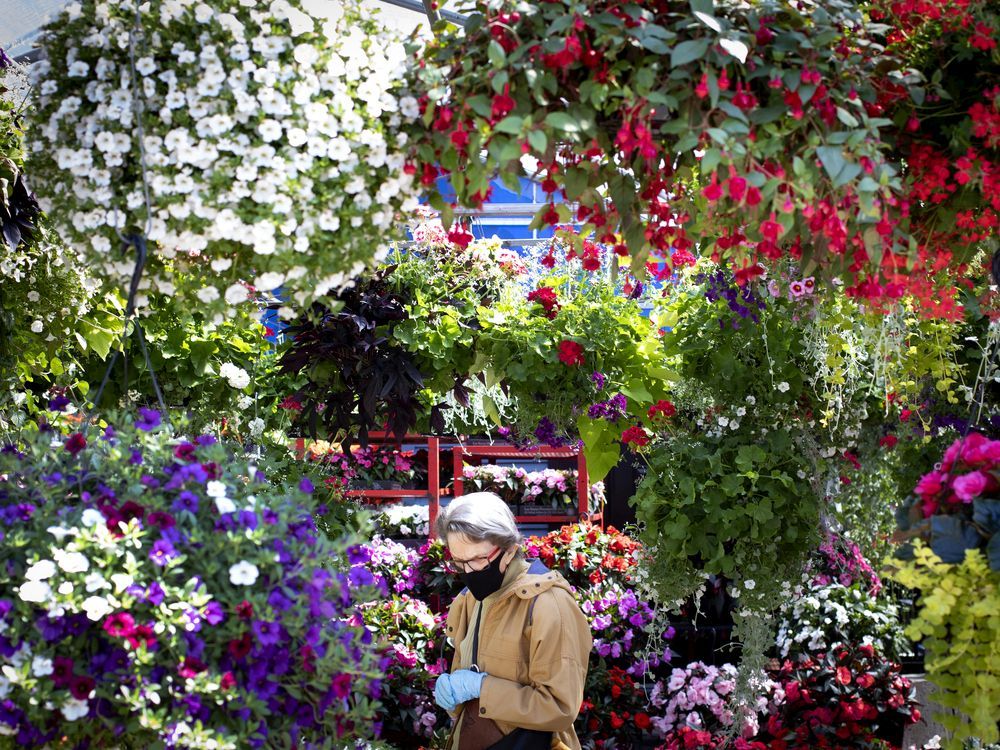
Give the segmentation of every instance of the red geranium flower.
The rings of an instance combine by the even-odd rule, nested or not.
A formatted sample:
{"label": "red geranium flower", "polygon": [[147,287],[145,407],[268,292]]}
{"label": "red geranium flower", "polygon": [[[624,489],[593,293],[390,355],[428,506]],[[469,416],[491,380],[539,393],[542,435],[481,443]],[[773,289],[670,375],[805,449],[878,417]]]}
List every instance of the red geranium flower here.
{"label": "red geranium flower", "polygon": [[650,440],[644,429],[639,426],[633,426],[623,431],[621,439],[623,444],[627,444],[631,443],[639,447],[641,447],[649,444]]}
{"label": "red geranium flower", "polygon": [[585,361],[583,353],[584,353],[583,347],[578,343],[570,340],[563,340],[559,345],[559,360],[564,364],[568,366],[576,366],[583,365]]}
{"label": "red geranium flower", "polygon": [[660,400],[657,403],[650,407],[647,413],[650,419],[654,419],[661,415],[664,418],[668,418],[672,416],[676,413],[676,407],[668,400]]}
{"label": "red geranium flower", "polygon": [[544,308],[546,316],[550,319],[554,319],[556,316],[560,307],[555,290],[550,287],[542,286],[526,295],[529,302],[536,302]]}

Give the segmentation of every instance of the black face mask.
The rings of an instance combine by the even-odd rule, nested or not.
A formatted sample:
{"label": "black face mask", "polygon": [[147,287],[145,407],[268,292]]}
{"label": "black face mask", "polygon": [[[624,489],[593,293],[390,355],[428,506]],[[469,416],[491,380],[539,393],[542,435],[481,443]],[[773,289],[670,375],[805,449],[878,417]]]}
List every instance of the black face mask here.
{"label": "black face mask", "polygon": [[505,554],[500,553],[487,567],[481,570],[469,572],[461,572],[461,578],[476,600],[480,601],[499,590],[503,582],[504,574],[500,568],[501,561]]}

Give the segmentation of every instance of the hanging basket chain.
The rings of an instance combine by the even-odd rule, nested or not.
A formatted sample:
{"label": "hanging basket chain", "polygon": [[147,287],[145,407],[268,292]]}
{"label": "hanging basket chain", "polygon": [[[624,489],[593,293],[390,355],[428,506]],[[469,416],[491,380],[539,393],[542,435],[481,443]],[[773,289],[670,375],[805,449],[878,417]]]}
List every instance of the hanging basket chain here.
{"label": "hanging basket chain", "polygon": [[[129,34],[129,56],[135,123],[135,131],[139,149],[141,175],[146,214],[143,231],[132,234],[119,234],[123,243],[123,253],[131,246],[135,248],[136,260],[128,292],[124,320],[123,341],[128,339],[130,323],[139,341],[146,368],[150,376],[157,401],[165,420],[169,423],[169,413],[152,364],[142,326],[135,314],[135,302],[148,256],[147,237],[152,227],[152,210],[142,117],[145,107],[138,84],[139,80],[136,64],[136,50],[137,38],[142,32],[140,7],[137,3],[135,10],[135,22]],[[95,410],[120,354],[123,358],[127,397],[127,380],[128,357],[123,343],[122,349],[114,352],[92,402]]]}

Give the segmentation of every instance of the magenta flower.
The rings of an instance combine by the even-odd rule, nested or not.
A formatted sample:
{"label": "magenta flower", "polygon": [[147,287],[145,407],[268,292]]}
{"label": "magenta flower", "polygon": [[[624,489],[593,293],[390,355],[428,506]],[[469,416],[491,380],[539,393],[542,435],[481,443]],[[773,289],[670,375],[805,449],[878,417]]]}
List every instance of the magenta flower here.
{"label": "magenta flower", "polygon": [[976,471],[957,477],[953,482],[953,489],[957,497],[966,503],[970,502],[976,497],[982,494],[988,485],[988,477],[980,471]]}

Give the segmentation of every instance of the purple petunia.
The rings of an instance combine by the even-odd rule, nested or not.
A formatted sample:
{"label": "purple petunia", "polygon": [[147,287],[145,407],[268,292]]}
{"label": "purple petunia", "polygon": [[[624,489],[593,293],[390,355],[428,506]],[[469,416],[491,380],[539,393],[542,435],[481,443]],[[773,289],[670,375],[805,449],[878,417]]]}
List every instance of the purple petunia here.
{"label": "purple petunia", "polygon": [[50,400],[48,406],[49,410],[56,412],[62,412],[70,402],[70,399],[65,396],[60,395],[55,397]]}
{"label": "purple petunia", "polygon": [[189,491],[182,491],[173,502],[172,509],[175,512],[185,511],[193,514],[197,513],[199,505],[198,497],[193,493]]}
{"label": "purple petunia", "polygon": [[277,624],[269,621],[261,620],[255,620],[252,626],[252,630],[258,641],[262,645],[277,645],[280,638],[280,629]]}
{"label": "purple petunia", "polygon": [[311,494],[315,489],[313,484],[308,477],[303,477],[299,483],[299,490],[304,493]]}
{"label": "purple petunia", "polygon": [[177,557],[177,551],[170,542],[165,539],[159,539],[153,546],[149,555],[150,560],[157,566],[166,566],[169,561]]}
{"label": "purple petunia", "polygon": [[602,372],[594,371],[590,377],[591,380],[595,385],[598,391],[603,390],[605,386],[606,382],[606,377]]}
{"label": "purple petunia", "polygon": [[224,621],[225,615],[222,605],[218,602],[213,600],[206,605],[204,611],[204,618],[210,625],[215,626]]}
{"label": "purple petunia", "polygon": [[162,424],[162,418],[160,412],[154,409],[140,408],[138,417],[135,422],[135,427],[144,431],[150,431],[158,427]]}

